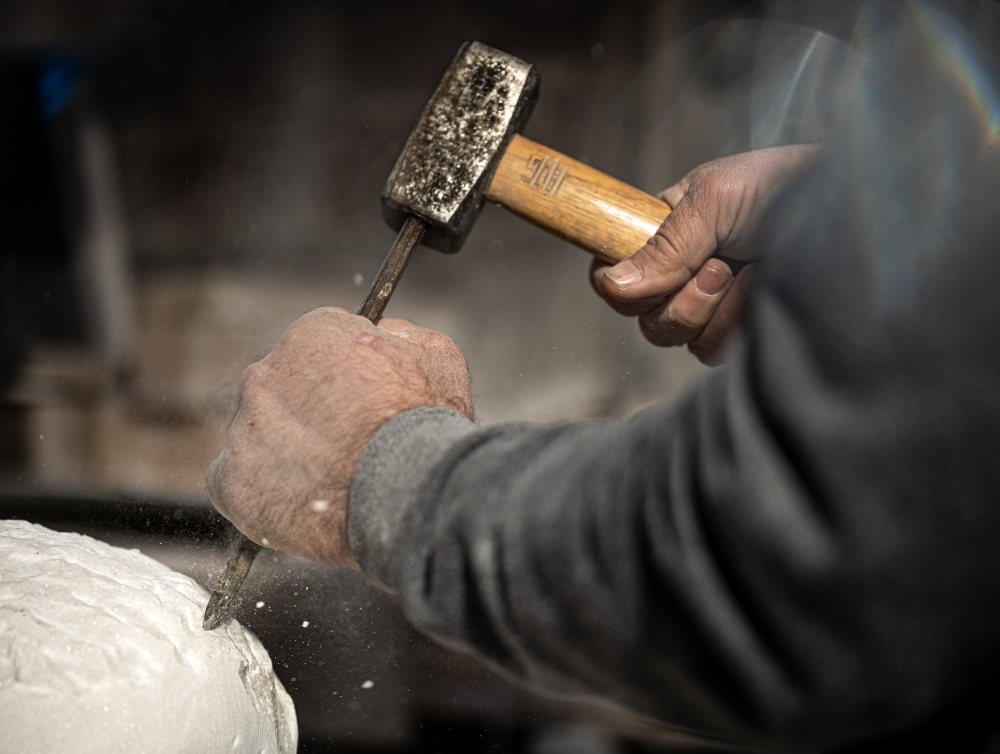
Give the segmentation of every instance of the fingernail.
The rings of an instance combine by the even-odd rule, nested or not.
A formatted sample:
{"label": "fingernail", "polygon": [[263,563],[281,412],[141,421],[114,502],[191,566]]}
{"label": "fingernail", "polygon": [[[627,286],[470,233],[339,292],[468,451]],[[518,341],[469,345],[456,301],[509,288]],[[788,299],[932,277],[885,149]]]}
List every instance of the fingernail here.
{"label": "fingernail", "polygon": [[727,265],[724,271],[711,267],[706,266],[699,271],[695,279],[695,284],[698,291],[705,295],[712,296],[720,292],[732,280],[732,275]]}
{"label": "fingernail", "polygon": [[605,276],[621,289],[626,289],[634,285],[640,281],[642,276],[641,271],[637,264],[629,258],[611,267],[604,272]]}

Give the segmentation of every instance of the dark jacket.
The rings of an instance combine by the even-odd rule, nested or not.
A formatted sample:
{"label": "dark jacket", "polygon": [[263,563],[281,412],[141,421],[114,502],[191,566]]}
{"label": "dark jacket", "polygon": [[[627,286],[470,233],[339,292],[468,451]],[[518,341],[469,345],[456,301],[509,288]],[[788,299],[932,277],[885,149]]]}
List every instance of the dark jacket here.
{"label": "dark jacket", "polygon": [[[680,400],[626,421],[584,421],[553,427],[506,424],[480,429],[448,409],[416,409],[392,420],[375,436],[362,459],[352,490],[350,525],[354,552],[369,577],[394,592],[414,625],[446,644],[473,650],[508,672],[553,690],[601,696],[654,719],[738,741],[785,748],[828,748],[900,733],[940,716],[971,710],[1000,673],[1000,99],[986,54],[949,19],[914,4],[897,28],[875,28],[880,40],[841,88],[841,115],[819,163],[769,208],[753,311],[728,360]],[[936,728],[957,737],[974,729],[982,746],[992,725],[980,716]]]}

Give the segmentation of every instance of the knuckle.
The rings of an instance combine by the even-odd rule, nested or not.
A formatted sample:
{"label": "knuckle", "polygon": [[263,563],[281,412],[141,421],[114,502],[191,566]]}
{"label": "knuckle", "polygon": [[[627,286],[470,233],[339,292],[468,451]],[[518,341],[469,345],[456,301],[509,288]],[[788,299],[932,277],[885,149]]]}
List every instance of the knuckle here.
{"label": "knuckle", "polygon": [[244,370],[242,382],[242,398],[244,402],[252,399],[260,389],[262,383],[264,378],[264,368],[259,361],[251,364]]}
{"label": "knuckle", "polygon": [[702,205],[725,206],[741,200],[745,190],[747,181],[747,171],[745,166],[721,160],[708,164],[692,187],[692,194]]}
{"label": "knuckle", "polygon": [[311,326],[315,326],[315,323],[345,313],[342,308],[330,306],[322,306],[311,310],[300,316],[289,325],[289,330],[296,329],[307,328]]}
{"label": "knuckle", "polygon": [[684,265],[683,255],[677,245],[667,235],[673,235],[673,228],[664,224],[641,251],[650,250],[644,255],[658,271],[673,271]]}
{"label": "knuckle", "polygon": [[398,330],[408,330],[418,328],[418,325],[405,319],[388,317],[384,317],[380,321],[378,326],[391,331]]}
{"label": "knuckle", "polygon": [[228,511],[227,497],[225,493],[225,475],[221,458],[214,461],[209,468],[206,477],[206,490],[213,505],[221,514],[225,515]]}
{"label": "knuckle", "polygon": [[678,187],[674,187],[663,192],[660,196],[672,209],[676,209],[684,199],[687,192]]}
{"label": "knuckle", "polygon": [[691,193],[714,195],[722,194],[732,188],[734,175],[738,172],[728,158],[721,158],[704,164],[694,171],[692,175],[690,185]]}
{"label": "knuckle", "polygon": [[330,319],[345,313],[342,309],[335,307],[321,307],[310,311],[294,320],[286,329],[282,337],[282,345],[294,349],[315,338],[317,333],[331,326]]}
{"label": "knuckle", "polygon": [[718,177],[714,183],[714,192],[721,204],[725,205],[729,205],[739,200],[743,191],[743,184],[741,176],[731,171],[727,171],[724,175]]}
{"label": "knuckle", "polygon": [[333,306],[322,306],[312,311],[310,314],[329,316],[331,315],[336,316],[341,316],[349,313],[341,307]]}
{"label": "knuckle", "polygon": [[453,338],[445,334],[438,331],[426,328],[418,328],[417,332],[419,335],[417,342],[433,352],[436,352],[448,358],[462,357],[462,353],[461,349]]}
{"label": "knuckle", "polygon": [[697,177],[692,188],[691,195],[696,202],[716,201],[725,197],[730,189],[730,182],[727,177],[728,172],[716,164],[710,163]]}
{"label": "knuckle", "polygon": [[449,336],[442,333],[435,333],[435,339],[439,347],[448,354],[453,356],[462,352],[456,341]]}
{"label": "knuckle", "polygon": [[285,349],[296,349],[303,341],[307,332],[311,328],[310,313],[297,319],[288,326],[283,335],[281,341],[281,346]]}

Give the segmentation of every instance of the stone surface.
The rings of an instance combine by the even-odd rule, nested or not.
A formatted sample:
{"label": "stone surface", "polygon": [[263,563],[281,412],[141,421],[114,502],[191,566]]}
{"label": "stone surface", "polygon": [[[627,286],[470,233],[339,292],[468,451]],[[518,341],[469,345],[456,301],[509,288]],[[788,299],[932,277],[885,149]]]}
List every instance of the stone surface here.
{"label": "stone surface", "polygon": [[28,754],[47,752],[124,754],[188,752],[216,752],[292,754],[297,746],[298,730],[293,703],[275,674],[267,651],[251,632],[232,619],[210,633],[200,626],[209,594],[192,580],[135,551],[116,548],[83,535],[57,532],[21,521],[0,522],[0,750]]}

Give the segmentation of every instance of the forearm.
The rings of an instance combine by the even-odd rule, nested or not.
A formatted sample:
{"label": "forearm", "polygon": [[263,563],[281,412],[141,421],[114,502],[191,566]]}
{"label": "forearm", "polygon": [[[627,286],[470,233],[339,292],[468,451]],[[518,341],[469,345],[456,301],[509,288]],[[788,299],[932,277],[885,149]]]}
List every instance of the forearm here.
{"label": "forearm", "polygon": [[[397,594],[410,621],[442,642],[473,650],[509,672],[550,690],[600,695],[672,724],[722,735],[751,739],[762,715],[781,715],[777,708],[801,701],[745,609],[757,599],[717,560],[715,522],[706,521],[700,467],[707,462],[689,433],[702,422],[714,422],[699,409],[707,391],[723,399],[729,380],[721,374],[679,407],[657,410],[629,423],[593,421],[548,428],[506,424],[481,431],[459,416],[440,409],[418,410],[397,418],[382,430],[361,462],[352,499],[352,545],[364,571]],[[716,484],[726,478],[732,494],[738,487],[731,460],[713,455],[709,462]]]}
{"label": "forearm", "polygon": [[[863,96],[851,101],[825,155],[770,205],[760,236],[765,249],[741,350],[680,402],[626,422],[583,422],[550,428],[504,425],[475,430],[469,423],[423,433],[408,413],[389,423],[364,454],[351,503],[352,544],[363,567],[397,594],[410,621],[440,640],[481,653],[503,668],[552,689],[597,694],[667,722],[748,742],[804,747],[832,745],[911,724],[1000,672],[1000,581],[998,493],[1000,485],[999,297],[996,140],[949,80],[905,57],[906,76],[892,78],[900,48],[873,44]],[[932,82],[967,142],[940,126],[939,110],[912,107],[922,96],[924,82]],[[924,160],[908,145],[917,144],[947,161]],[[410,465],[404,444],[424,452],[424,461]],[[373,503],[383,488],[398,496],[398,513],[392,500]],[[381,446],[378,438],[396,427],[401,435]]]}
{"label": "forearm", "polygon": [[[599,695],[672,724],[719,735],[754,740],[805,701],[754,615],[768,608],[767,583],[750,586],[730,570],[741,566],[717,550],[721,537],[753,538],[735,522],[726,533],[703,506],[707,471],[718,493],[733,499],[746,492],[731,455],[704,457],[706,441],[691,442],[691,431],[717,420],[704,412],[704,402],[724,398],[730,381],[722,374],[679,407],[654,411],[630,423],[586,422],[551,428],[504,425],[482,430],[441,409],[419,410],[391,421],[375,439],[359,468],[351,511],[352,545],[364,571],[397,594],[410,621],[442,642],[479,653],[506,670],[550,690]],[[782,514],[796,518],[795,535],[816,534],[812,512],[793,509]]]}
{"label": "forearm", "polygon": [[[676,405],[657,409],[629,422],[589,421],[548,428],[504,424],[483,430],[440,408],[402,414],[383,428],[361,461],[352,498],[352,544],[362,569],[396,594],[413,624],[446,644],[475,651],[505,670],[551,690],[598,695],[674,725],[744,741],[787,746],[823,745],[904,723],[954,693],[957,678],[977,673],[975,643],[984,641],[982,608],[959,574],[965,563],[940,559],[947,542],[968,536],[972,520],[940,522],[936,506],[943,487],[926,477],[901,478],[927,448],[932,425],[905,422],[919,394],[881,410],[814,379],[812,356],[798,348],[794,326],[773,300],[763,307],[769,334],[764,364],[743,354]],[[975,562],[991,563],[987,549],[963,554]]]}

